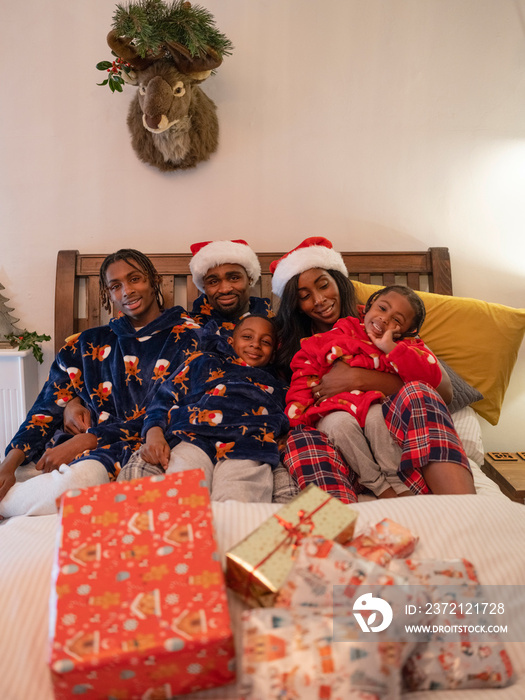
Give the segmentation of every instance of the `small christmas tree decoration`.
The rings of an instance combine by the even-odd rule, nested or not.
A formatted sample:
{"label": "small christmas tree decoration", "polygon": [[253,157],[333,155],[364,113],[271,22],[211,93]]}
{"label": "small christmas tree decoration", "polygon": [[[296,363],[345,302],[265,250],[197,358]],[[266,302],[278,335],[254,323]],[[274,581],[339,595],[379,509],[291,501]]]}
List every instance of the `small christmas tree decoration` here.
{"label": "small christmas tree decoration", "polygon": [[[6,306],[6,302],[9,302],[8,298],[0,294],[0,347],[11,347],[11,344],[8,339],[7,336],[11,334],[21,333],[22,331],[15,325],[19,320],[12,317],[10,313],[14,309]],[[0,290],[4,290],[6,288],[0,283]]]}
{"label": "small christmas tree decoration", "polygon": [[[6,306],[7,298],[0,294],[0,348],[9,348],[16,347],[20,350],[31,349],[35,357],[39,363],[43,363],[43,354],[41,349],[39,343],[51,340],[50,336],[45,334],[39,335],[35,332],[30,332],[19,328],[15,325],[19,320],[12,317],[10,313],[14,309]],[[0,283],[0,290],[5,290],[4,286]]]}
{"label": "small christmas tree decoration", "polygon": [[218,146],[218,123],[215,103],[198,87],[222,62],[224,56],[231,54],[233,47],[229,39],[217,29],[212,14],[204,8],[179,0],[167,4],[160,0],[140,0],[125,7],[118,5],[113,17],[113,27],[106,40],[117,60],[100,62],[96,68],[109,74],[99,85],[108,85],[112,92],[122,92],[125,83],[138,86],[138,91],[129,108],[127,123],[132,137],[132,146],[141,160],[164,171],[189,168],[210,157]]}

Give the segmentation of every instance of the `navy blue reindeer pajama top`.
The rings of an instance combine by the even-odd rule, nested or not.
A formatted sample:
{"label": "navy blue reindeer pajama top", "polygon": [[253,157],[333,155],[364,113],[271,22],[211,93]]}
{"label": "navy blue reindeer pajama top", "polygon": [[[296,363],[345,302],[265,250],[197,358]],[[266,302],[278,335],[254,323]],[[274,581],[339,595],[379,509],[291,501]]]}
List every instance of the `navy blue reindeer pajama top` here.
{"label": "navy blue reindeer pajama top", "polygon": [[222,459],[248,459],[267,463],[275,467],[279,461],[277,438],[288,430],[289,425],[284,413],[285,385],[266,368],[252,368],[238,357],[225,338],[216,333],[220,331],[215,323],[209,322],[202,334],[199,348],[160,388],[148,409],[144,421],[143,434],[156,425],[162,428],[170,448],[182,440],[193,443],[204,451],[214,463]]}
{"label": "navy blue reindeer pajama top", "polygon": [[108,325],[93,328],[70,337],[59,352],[51,367],[48,379],[30,411],[5,452],[18,448],[26,454],[23,464],[39,460],[57,429],[62,427],[64,408],[69,401],[78,395],[91,412],[92,426],[89,431],[97,437],[97,447],[79,457],[97,459],[102,462],[112,477],[116,474],[139,444],[145,410],[157,390],[171,374],[197,346],[199,326],[182,307],[178,306],[167,310],[142,329],[136,330],[126,316],[111,320]]}

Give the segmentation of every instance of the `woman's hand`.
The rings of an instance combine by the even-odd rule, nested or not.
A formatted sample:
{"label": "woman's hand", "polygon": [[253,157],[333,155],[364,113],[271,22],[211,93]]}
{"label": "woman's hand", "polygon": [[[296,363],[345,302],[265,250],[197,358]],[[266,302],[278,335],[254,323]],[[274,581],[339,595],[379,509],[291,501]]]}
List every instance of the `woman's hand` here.
{"label": "woman's hand", "polygon": [[337,361],[323,377],[317,385],[311,387],[317,405],[324,399],[332,397],[336,394],[355,390],[364,391],[375,390],[380,391],[387,396],[398,392],[403,385],[402,380],[396,375],[374,370],[352,367],[341,361]]}
{"label": "woman's hand", "polygon": [[91,426],[91,416],[89,411],[81,401],[79,397],[74,397],[65,405],[63,420],[64,428],[65,432],[75,435],[86,432]]}
{"label": "woman's hand", "polygon": [[453,398],[453,389],[451,381],[449,376],[446,371],[438,360],[442,375],[442,379],[436,390],[446,404],[450,404]]}
{"label": "woman's hand", "polygon": [[63,464],[69,464],[86,450],[94,449],[97,445],[97,440],[96,436],[90,433],[84,433],[76,435],[53,448],[49,448],[40,459],[34,467],[44,473],[48,473],[59,468]]}
{"label": "woman's hand", "polygon": [[146,437],[146,442],[140,447],[140,456],[147,462],[154,465],[159,465],[165,470],[168,465],[170,454],[170,447],[165,439],[164,434],[161,428],[156,426],[148,430]]}

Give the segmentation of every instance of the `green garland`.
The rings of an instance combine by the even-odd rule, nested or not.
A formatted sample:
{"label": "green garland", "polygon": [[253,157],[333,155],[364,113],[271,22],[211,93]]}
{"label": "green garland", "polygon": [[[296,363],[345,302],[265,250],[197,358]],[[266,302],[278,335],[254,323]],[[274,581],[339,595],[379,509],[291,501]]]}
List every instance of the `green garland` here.
{"label": "green garland", "polygon": [[[170,5],[160,0],[140,0],[125,6],[118,4],[113,16],[113,28],[119,36],[125,36],[131,38],[134,46],[141,57],[158,54],[166,42],[175,42],[185,47],[193,58],[205,53],[207,48],[214,50],[221,58],[232,53],[233,45],[229,39],[216,28],[213,15],[205,8],[191,4],[185,0],[174,0]],[[130,66],[120,58],[113,62],[103,61],[98,63],[96,69],[110,73],[100,85],[108,85],[112,92],[122,92],[124,82],[122,72],[130,73]]]}
{"label": "green garland", "polygon": [[206,9],[182,0],[175,0],[169,5],[160,0],[140,0],[126,6],[118,5],[113,17],[113,27],[120,36],[130,37],[139,54],[143,57],[151,53],[156,55],[165,42],[177,42],[187,48],[193,58],[205,51],[206,47],[210,47],[222,57],[231,54],[233,46],[229,39],[216,28],[213,15]]}

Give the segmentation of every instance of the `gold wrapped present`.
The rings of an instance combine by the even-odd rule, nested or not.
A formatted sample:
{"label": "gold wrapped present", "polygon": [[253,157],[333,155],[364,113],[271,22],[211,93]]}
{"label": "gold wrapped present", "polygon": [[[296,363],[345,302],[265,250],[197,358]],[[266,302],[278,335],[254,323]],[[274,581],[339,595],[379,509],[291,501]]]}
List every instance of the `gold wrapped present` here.
{"label": "gold wrapped present", "polygon": [[273,605],[277,593],[287,577],[292,567],[296,550],[305,536],[318,535],[344,544],[352,537],[357,519],[357,513],[341,502],[316,486],[311,484],[295,498],[280,509],[269,519],[226,554],[226,584],[246,602],[255,607],[269,607]]}

